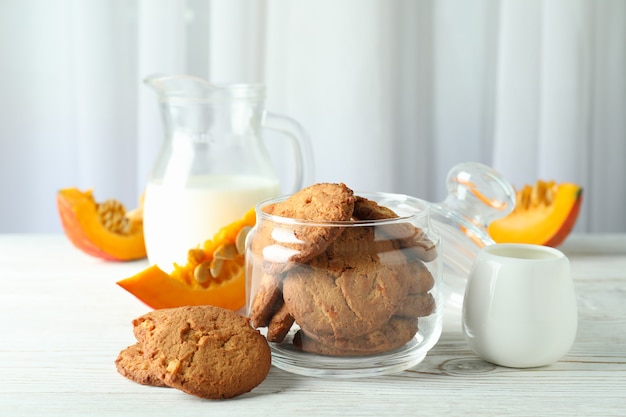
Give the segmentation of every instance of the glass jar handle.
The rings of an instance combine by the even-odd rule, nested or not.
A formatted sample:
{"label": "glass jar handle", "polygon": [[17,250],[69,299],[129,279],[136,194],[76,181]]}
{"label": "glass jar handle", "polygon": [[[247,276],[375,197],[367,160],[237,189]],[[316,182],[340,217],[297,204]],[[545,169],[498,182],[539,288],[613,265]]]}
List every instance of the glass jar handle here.
{"label": "glass jar handle", "polygon": [[482,228],[486,228],[491,221],[505,216],[512,212],[515,206],[515,191],[511,184],[492,168],[476,162],[465,162],[455,166],[448,172],[447,183],[448,195],[442,205],[454,212],[461,213],[473,223]]}
{"label": "glass jar handle", "polygon": [[280,132],[287,136],[290,140],[295,158],[295,177],[292,192],[295,192],[304,186],[309,185],[313,179],[313,153],[311,143],[307,133],[297,121],[289,117],[270,112],[266,112],[263,127]]}

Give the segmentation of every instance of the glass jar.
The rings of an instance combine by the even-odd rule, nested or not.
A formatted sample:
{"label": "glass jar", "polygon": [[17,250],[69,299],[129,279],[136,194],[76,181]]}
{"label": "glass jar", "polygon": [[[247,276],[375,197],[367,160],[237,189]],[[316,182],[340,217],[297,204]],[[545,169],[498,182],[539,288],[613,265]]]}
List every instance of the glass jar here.
{"label": "glass jar", "polygon": [[[399,372],[419,364],[441,336],[443,305],[441,274],[440,238],[431,225],[427,203],[409,196],[384,193],[354,193],[396,212],[398,218],[379,220],[332,222],[314,222],[277,216],[266,213],[263,208],[287,199],[283,197],[262,202],[256,206],[257,220],[246,241],[247,308],[253,324],[268,338],[273,355],[273,364],[282,369],[307,376],[340,377],[369,376]],[[316,242],[307,240],[309,236],[338,235],[328,247],[311,259],[299,261],[299,254],[307,253]]]}

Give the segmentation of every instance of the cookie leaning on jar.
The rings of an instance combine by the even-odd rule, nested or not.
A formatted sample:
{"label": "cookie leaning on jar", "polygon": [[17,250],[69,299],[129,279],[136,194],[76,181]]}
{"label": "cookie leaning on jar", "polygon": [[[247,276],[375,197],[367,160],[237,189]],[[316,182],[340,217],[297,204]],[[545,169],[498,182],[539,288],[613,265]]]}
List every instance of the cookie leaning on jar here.
{"label": "cookie leaning on jar", "polygon": [[435,300],[429,292],[433,287],[434,279],[425,264],[437,258],[436,245],[417,227],[408,222],[387,221],[399,217],[394,211],[356,194],[344,184],[319,183],[306,188],[284,200],[262,207],[267,219],[257,223],[258,229],[249,245],[251,288],[250,318],[256,328],[267,327],[267,339],[272,342],[283,342],[289,333],[295,348],[307,352],[332,356],[365,356],[393,350],[409,342],[417,334],[419,318],[430,315],[435,310]]}

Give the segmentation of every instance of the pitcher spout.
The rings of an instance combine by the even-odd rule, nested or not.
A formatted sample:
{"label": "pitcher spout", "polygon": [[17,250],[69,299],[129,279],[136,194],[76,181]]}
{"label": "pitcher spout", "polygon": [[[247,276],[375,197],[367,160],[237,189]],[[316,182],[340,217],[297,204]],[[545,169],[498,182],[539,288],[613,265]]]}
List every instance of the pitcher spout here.
{"label": "pitcher spout", "polygon": [[145,78],[143,83],[151,88],[163,99],[188,99],[204,101],[208,101],[218,99],[229,99],[238,98],[263,100],[265,97],[265,86],[262,84],[214,84],[202,78],[190,75],[171,75],[155,74]]}
{"label": "pitcher spout", "polygon": [[171,75],[155,74],[145,78],[143,83],[150,87],[162,97],[167,98],[194,98],[199,99],[211,97],[219,88],[219,87],[202,78],[189,75]]}

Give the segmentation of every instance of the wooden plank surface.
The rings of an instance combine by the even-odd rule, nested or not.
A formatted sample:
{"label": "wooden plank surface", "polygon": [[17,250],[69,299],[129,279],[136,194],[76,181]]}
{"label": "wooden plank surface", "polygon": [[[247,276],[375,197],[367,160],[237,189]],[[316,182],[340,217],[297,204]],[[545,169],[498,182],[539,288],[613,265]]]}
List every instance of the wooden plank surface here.
{"label": "wooden plank surface", "polygon": [[523,370],[494,366],[479,359],[470,351],[460,331],[460,311],[447,311],[442,338],[422,363],[410,370],[391,376],[346,380],[319,379],[295,375],[273,368],[265,381],[252,392],[232,400],[220,401],[202,400],[172,389],[147,387],[130,382],[117,373],[113,362],[121,349],[134,342],[130,321],[149,310],[114,283],[145,268],[146,262],[109,263],[86,256],[74,249],[63,236],[39,235],[0,235],[0,416],[153,416],[230,415],[234,416],[357,415],[561,415],[626,415],[626,235],[572,236],[561,249],[570,257],[579,305],[579,329],[575,345],[564,359],[547,367]]}

